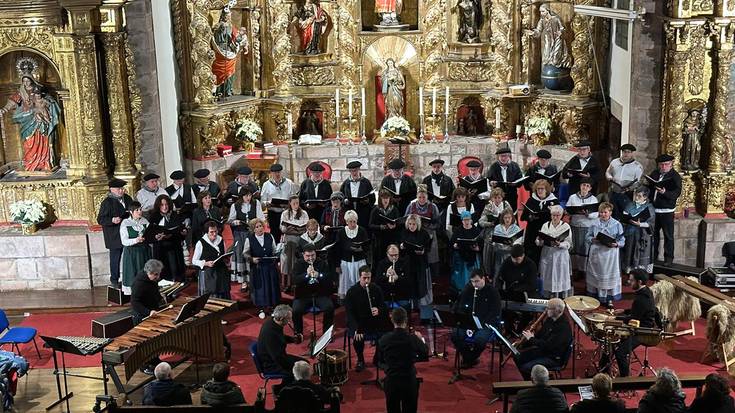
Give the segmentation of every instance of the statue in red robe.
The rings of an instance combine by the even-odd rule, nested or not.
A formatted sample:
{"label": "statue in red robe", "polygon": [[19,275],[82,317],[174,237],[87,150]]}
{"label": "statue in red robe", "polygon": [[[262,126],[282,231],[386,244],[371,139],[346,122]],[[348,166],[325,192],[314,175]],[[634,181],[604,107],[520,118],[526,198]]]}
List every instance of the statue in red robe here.
{"label": "statue in red robe", "polygon": [[232,84],[233,86],[237,55],[241,50],[246,55],[249,46],[246,29],[242,27],[238,29],[233,26],[231,22],[231,10],[227,5],[221,13],[219,21],[212,29],[213,33],[212,43],[215,54],[215,59],[212,65],[212,71],[216,78],[215,84],[217,88],[214,94],[220,97],[228,97],[233,95]]}
{"label": "statue in red robe", "polygon": [[298,9],[293,18],[292,22],[299,36],[299,47],[298,51],[306,55],[314,55],[323,53],[322,46],[322,39],[327,29],[329,17],[325,11],[316,3],[312,0],[305,0],[303,6]]}
{"label": "statue in red robe", "polygon": [[402,0],[375,0],[375,11],[381,19],[380,25],[385,26],[399,25],[398,17],[401,13],[402,9]]}

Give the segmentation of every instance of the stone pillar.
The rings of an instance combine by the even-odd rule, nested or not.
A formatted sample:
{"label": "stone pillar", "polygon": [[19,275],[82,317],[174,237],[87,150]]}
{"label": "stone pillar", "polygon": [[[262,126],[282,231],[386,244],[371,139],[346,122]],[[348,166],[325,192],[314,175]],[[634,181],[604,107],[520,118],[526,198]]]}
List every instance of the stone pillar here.
{"label": "stone pillar", "polygon": [[106,67],[108,111],[112,135],[114,165],[114,175],[131,177],[135,175],[134,158],[134,148],[132,136],[130,113],[130,106],[127,98],[128,94],[124,49],[125,34],[118,32],[101,34],[104,47]]}

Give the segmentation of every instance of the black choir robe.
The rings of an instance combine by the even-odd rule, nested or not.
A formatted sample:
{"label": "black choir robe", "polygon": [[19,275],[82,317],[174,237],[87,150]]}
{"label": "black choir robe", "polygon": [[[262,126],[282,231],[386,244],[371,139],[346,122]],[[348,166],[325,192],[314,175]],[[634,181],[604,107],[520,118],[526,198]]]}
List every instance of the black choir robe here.
{"label": "black choir robe", "polygon": [[[117,198],[109,196],[104,199],[100,206],[97,218],[98,223],[102,226],[105,247],[108,249],[122,249],[123,247],[120,236],[120,226],[123,220],[129,216],[128,208],[133,199],[129,195],[123,194],[122,198]],[[121,217],[121,222],[117,224],[112,223],[112,219],[116,217]]]}
{"label": "black choir robe", "polygon": [[[476,181],[472,181],[469,176],[465,176],[459,180],[459,186],[468,189],[470,192],[469,202],[474,206],[474,210],[478,213],[482,213],[488,201],[478,198],[479,194],[486,192],[490,190],[489,184],[486,178],[482,176]],[[479,181],[485,181],[479,185],[480,187],[475,191],[472,185]]]}
{"label": "black choir robe", "polygon": [[544,179],[553,185],[555,192],[558,191],[560,184],[560,180],[561,174],[557,174],[558,169],[556,165],[550,164],[545,168],[543,175],[548,176],[556,175],[553,179],[541,178],[539,175],[538,177],[540,166],[538,162],[529,167],[525,174],[531,178],[524,182],[524,186],[527,190],[531,191],[534,183],[537,179]]}
{"label": "black choir robe", "polygon": [[549,194],[545,199],[540,200],[534,193],[527,201],[521,215],[521,219],[527,222],[527,224],[524,235],[524,248],[528,257],[532,259],[535,263],[539,262],[541,248],[535,245],[535,241],[543,224],[551,220],[549,208],[554,205],[559,205],[559,200],[553,194]]}
{"label": "black choir robe", "polygon": [[[490,181],[505,182],[513,182],[523,177],[523,174],[518,164],[513,161],[509,161],[506,172],[506,179],[503,179],[502,174],[502,168],[499,162],[495,161],[490,167],[487,172],[487,177]],[[505,193],[505,199],[510,205],[513,210],[517,210],[518,204],[518,185],[505,185],[499,184],[495,186],[503,189]]]}
{"label": "black choir robe", "polygon": [[[432,286],[427,284],[427,279],[426,275],[429,270],[428,258],[428,254],[431,247],[432,240],[429,234],[423,228],[412,232],[405,228],[401,233],[401,254],[406,256],[407,262],[407,272],[413,285],[413,294],[412,298],[417,299],[424,297]],[[415,253],[416,246],[422,246],[424,253],[420,255]]]}
{"label": "black choir robe", "polygon": [[226,195],[226,202],[228,207],[237,201],[238,196],[240,187],[244,186],[251,190],[254,199],[260,199],[260,194],[258,184],[251,179],[246,185],[242,185],[236,180],[229,183],[227,188]]}
{"label": "black choir robe", "polygon": [[402,212],[406,210],[411,201],[416,198],[417,190],[417,186],[412,178],[404,174],[401,178],[400,192],[395,196],[396,189],[395,180],[391,175],[386,176],[382,179],[380,187],[385,188],[392,192],[394,197],[394,202]]}
{"label": "black choir robe", "polygon": [[[455,185],[452,178],[443,173],[436,175],[432,173],[425,177],[422,182],[426,186],[429,193],[429,198],[439,209],[440,213],[445,214],[453,195],[455,189]],[[437,195],[433,193],[433,188],[432,181],[438,181],[438,184],[440,191]],[[435,195],[442,196],[446,198],[439,198]]]}
{"label": "black choir robe", "polygon": [[353,210],[357,212],[358,216],[358,223],[361,227],[368,228],[370,217],[370,213],[375,203],[376,198],[374,193],[370,193],[374,191],[372,183],[366,177],[360,177],[359,181],[358,198],[370,194],[367,198],[360,200],[352,198],[351,183],[352,179],[350,177],[342,183],[340,190],[345,197],[344,205],[346,210]]}
{"label": "black choir robe", "polygon": [[221,190],[220,186],[214,181],[210,181],[206,186],[203,186],[198,184],[192,185],[192,188],[197,199],[202,191],[208,191],[211,197],[212,197],[212,201],[215,206],[220,207],[222,206],[222,200],[220,196]]}
{"label": "black choir robe", "polygon": [[580,182],[582,178],[575,170],[582,169],[582,173],[589,173],[592,181],[592,194],[597,194],[598,183],[602,178],[602,170],[599,161],[594,156],[590,156],[587,163],[584,168],[581,168],[580,158],[575,156],[567,162],[562,171],[563,178],[567,179],[569,185],[568,194],[575,194],[579,192]]}
{"label": "black choir robe", "polygon": [[[299,198],[301,206],[307,213],[310,219],[314,219],[320,221],[325,208],[329,205],[329,199],[333,192],[330,181],[325,179],[319,182],[316,193],[315,191],[316,185],[311,178],[307,178],[300,186]],[[313,204],[307,205],[306,200],[326,200],[324,205]]]}

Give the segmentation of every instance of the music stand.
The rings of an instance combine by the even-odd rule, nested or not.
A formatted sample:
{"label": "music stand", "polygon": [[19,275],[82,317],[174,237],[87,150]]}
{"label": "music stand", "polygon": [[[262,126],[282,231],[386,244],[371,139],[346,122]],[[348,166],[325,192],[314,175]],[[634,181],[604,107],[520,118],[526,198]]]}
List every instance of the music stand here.
{"label": "music stand", "polygon": [[315,358],[319,353],[325,349],[327,345],[331,342],[334,327],[332,324],[325,332],[315,343],[313,349],[311,353],[311,358]]}
{"label": "music stand", "polygon": [[179,313],[175,319],[173,324],[178,324],[183,322],[188,319],[197,315],[205,306],[209,299],[210,293],[207,293],[195,298],[188,302],[183,305]]}
{"label": "music stand", "polygon": [[[520,354],[516,347],[493,325],[488,323],[489,324],[485,324],[506,347],[510,350],[512,354],[516,356]],[[502,348],[501,348],[499,359],[499,364],[498,368],[499,374],[499,381],[502,381],[503,354]],[[497,395],[492,399],[488,400],[487,405],[491,404],[500,399]]]}
{"label": "music stand", "polygon": [[[435,309],[434,312],[435,316],[440,323],[445,326],[453,326],[454,328],[475,331],[478,329],[478,325],[475,321],[473,315],[461,312],[457,312],[450,310]],[[449,379],[449,384],[452,384],[457,381],[463,379],[476,380],[476,378],[462,374],[460,353],[459,349],[455,349],[454,370],[453,376]]]}
{"label": "music stand", "polygon": [[583,321],[569,305],[565,306],[567,307],[570,317],[574,321],[575,325],[573,346],[572,355],[572,376],[576,378],[576,358],[578,350],[581,346],[579,342],[579,333],[580,329],[586,335],[588,334],[588,330],[586,325]]}

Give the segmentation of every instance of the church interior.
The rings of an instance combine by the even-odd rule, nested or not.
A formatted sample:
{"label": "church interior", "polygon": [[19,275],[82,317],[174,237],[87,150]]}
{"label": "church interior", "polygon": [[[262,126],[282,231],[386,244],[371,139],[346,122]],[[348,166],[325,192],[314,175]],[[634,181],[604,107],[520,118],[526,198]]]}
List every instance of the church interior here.
{"label": "church interior", "polygon": [[[393,371],[382,359],[381,343],[396,322],[396,308],[406,308],[409,328],[428,348],[428,358],[416,361],[418,412],[436,412],[466,408],[508,412],[532,384],[522,365],[524,350],[549,326],[559,300],[573,340],[547,370],[571,407],[598,373],[610,374],[613,391],[629,411],[639,411],[662,366],[677,373],[687,407],[713,373],[735,384],[735,112],[735,0],[111,0],[0,0],[0,402],[9,412],[124,411],[151,404],[143,392],[160,379],[150,360],[170,362],[173,380],[191,388],[190,410],[230,411],[202,406],[213,370],[222,361],[244,397],[239,412],[263,397],[265,411],[417,411],[386,408]],[[339,389],[339,400],[325,401],[318,410],[288,410],[271,385],[288,381],[279,375],[270,382],[254,347],[270,324],[277,325],[284,303],[296,322],[279,334],[300,339],[286,349],[313,364],[313,382]],[[379,332],[364,326],[353,301],[357,290],[385,321]],[[142,285],[156,273],[161,306],[141,312]],[[511,263],[532,261],[531,289],[515,296],[508,278],[525,276]],[[622,318],[637,310],[643,289],[648,294],[657,325]],[[323,277],[334,281],[327,293],[313,292],[305,305],[301,275],[310,287]],[[490,318],[472,323],[478,297],[488,292]],[[367,363],[356,344],[365,333]],[[311,251],[325,270],[305,258]],[[317,340],[332,324],[331,339]],[[395,285],[406,277],[406,292]]]}

